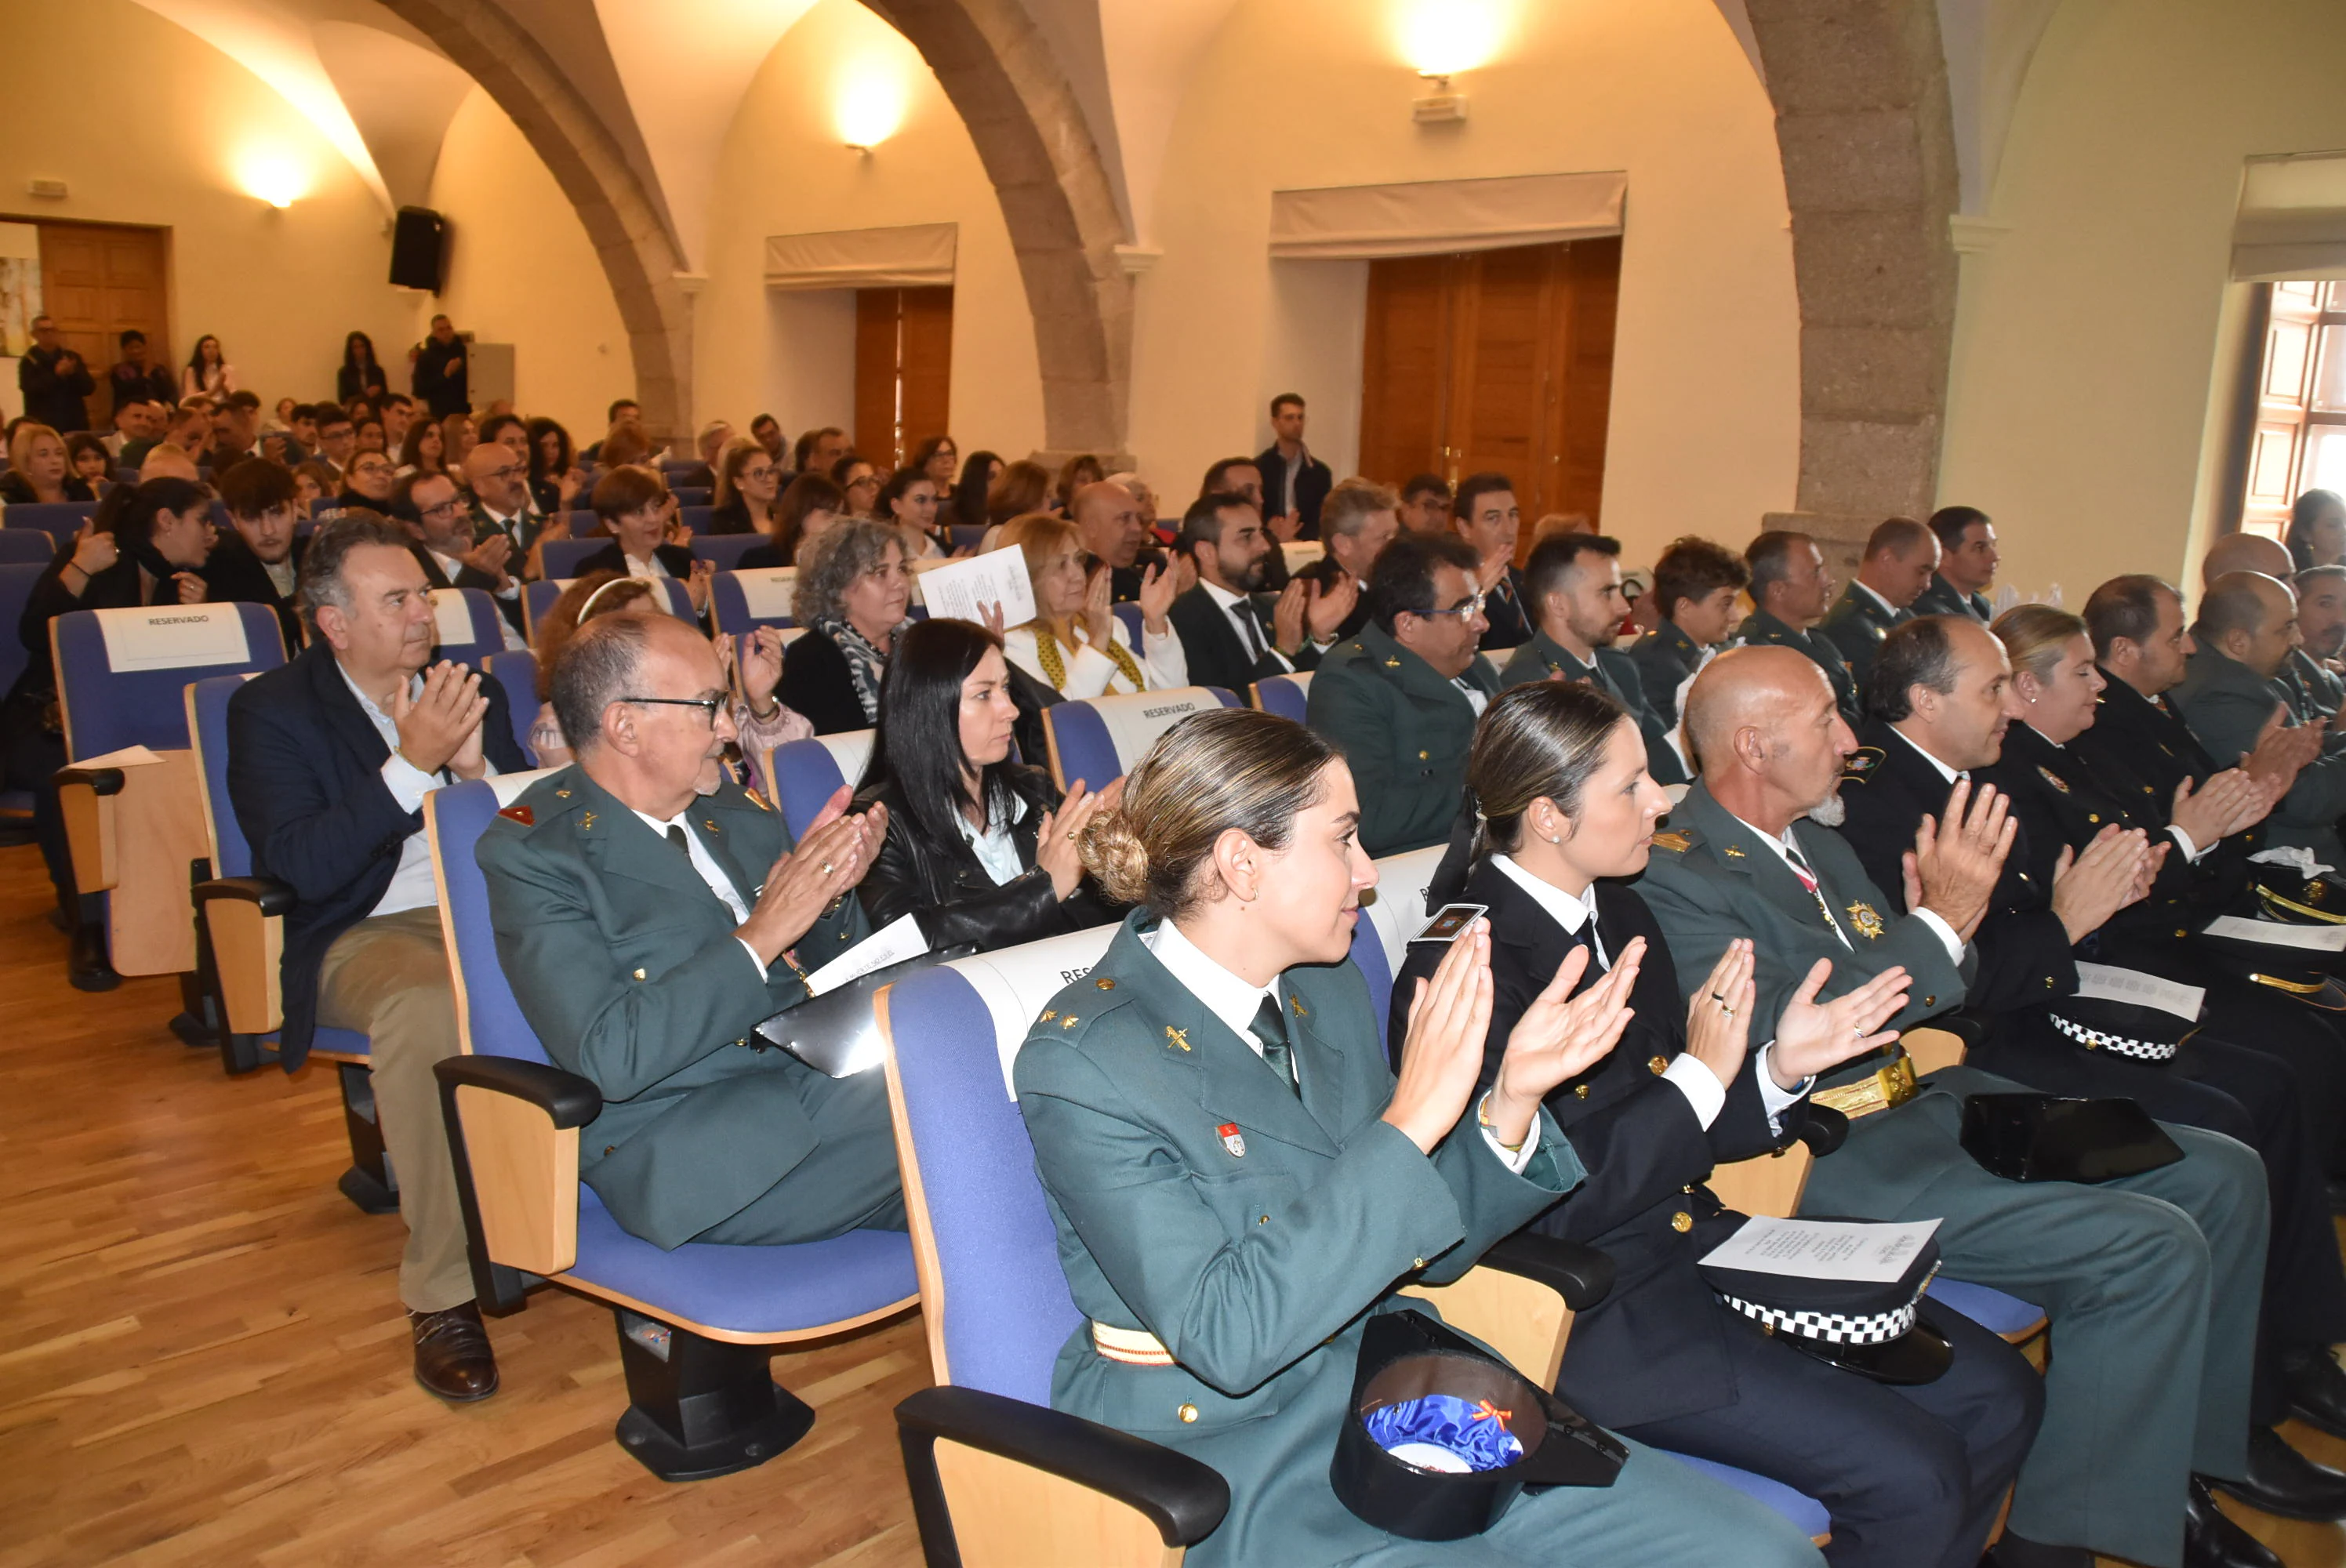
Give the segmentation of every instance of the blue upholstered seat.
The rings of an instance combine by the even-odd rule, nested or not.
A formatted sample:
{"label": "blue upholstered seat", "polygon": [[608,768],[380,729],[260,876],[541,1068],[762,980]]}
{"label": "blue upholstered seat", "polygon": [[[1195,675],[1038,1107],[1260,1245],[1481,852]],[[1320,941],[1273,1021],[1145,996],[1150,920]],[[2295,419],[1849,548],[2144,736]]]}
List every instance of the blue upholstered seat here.
{"label": "blue upholstered seat", "polygon": [[[494,596],[483,590],[472,588],[434,589],[435,612],[444,611],[434,657],[451,659],[478,668],[490,655],[503,649],[503,621]],[[465,634],[460,640],[451,635],[459,625],[459,608]]]}
{"label": "blue upholstered seat", "polygon": [[711,600],[718,631],[738,636],[760,626],[792,627],[795,624],[790,612],[796,573],[793,567],[768,568],[742,571],[720,566],[712,585]]}
{"label": "blue upholstered seat", "polygon": [[7,505],[0,523],[9,529],[42,529],[60,542],[76,534],[83,523],[94,515],[99,504],[94,502],[69,501],[54,504],[23,504]]}
{"label": "blue upholstered seat", "polygon": [[594,555],[610,546],[613,541],[606,536],[546,539],[539,547],[543,574],[548,578],[567,579],[579,575],[580,564]]}
{"label": "blue upholstered seat", "polygon": [[818,813],[842,784],[859,784],[872,751],[875,730],[856,730],[787,742],[773,750],[772,801],[782,814],[794,840],[804,836]]}
{"label": "blue upholstered seat", "polygon": [[59,541],[44,530],[31,526],[0,527],[0,565],[31,564],[44,567],[54,558],[59,546]]}
{"label": "blue upholstered seat", "polygon": [[[284,663],[282,632],[273,608],[245,603],[232,606],[244,633],[245,655],[241,659],[115,670],[109,657],[105,627],[107,617],[140,617],[148,613],[141,610],[70,611],[55,618],[50,630],[70,756],[76,761],[139,744],[162,751],[189,746],[183,691],[189,683],[210,676],[259,673]],[[156,607],[168,616],[170,606]]]}
{"label": "blue upholstered seat", "polygon": [[541,705],[536,687],[537,663],[535,653],[525,650],[490,652],[481,667],[503,688],[515,740],[534,766],[539,762],[528,739]]}
{"label": "blue upholstered seat", "polygon": [[1256,683],[1252,688],[1253,705],[1259,708],[1300,724],[1307,721],[1308,689],[1312,675],[1305,674],[1275,676]]}
{"label": "blue upholstered seat", "polygon": [[1112,612],[1122,625],[1133,649],[1137,651],[1142,650],[1145,627],[1145,616],[1140,605],[1133,602],[1119,602],[1111,606]]}
{"label": "blue upholstered seat", "polygon": [[[576,1206],[576,1231],[571,1256],[535,1259],[533,1272],[609,1302],[617,1309],[632,1400],[618,1433],[629,1451],[668,1480],[712,1475],[761,1462],[805,1431],[813,1413],[771,1384],[763,1363],[775,1344],[841,1331],[895,1312],[914,1300],[917,1290],[910,1238],[902,1232],[859,1231],[821,1243],[746,1247],[694,1242],[666,1251],[622,1230],[576,1174],[575,1145],[550,1193],[533,1190],[533,1198]],[[473,850],[497,811],[537,775],[455,784],[427,798],[426,812],[458,1000],[459,1027],[466,1054],[510,1058],[550,1070],[552,1062],[515,1002],[497,959],[485,882]],[[492,1311],[519,1308],[522,1283],[504,1258],[489,1256],[477,1215],[467,1217],[481,1299]],[[471,1084],[460,1063],[441,1064],[454,1145],[480,1133],[460,1117],[455,1084]],[[667,1350],[653,1366],[639,1353],[645,1321],[668,1327]],[[703,1398],[712,1399],[736,1419],[710,1420]],[[460,1164],[460,1177],[471,1187],[470,1154]],[[760,1341],[746,1345],[710,1339],[712,1333]],[[477,1187],[476,1203],[488,1206],[496,1195]]]}
{"label": "blue upholstered seat", "polygon": [[736,535],[714,535],[708,533],[705,528],[697,528],[690,546],[695,557],[711,561],[720,573],[738,568],[740,557],[750,550],[771,543],[765,535],[754,532]]}
{"label": "blue upholstered seat", "polygon": [[1096,791],[1127,772],[1160,734],[1193,712],[1215,707],[1241,707],[1234,693],[1215,687],[1188,687],[1166,690],[1066,700],[1042,709],[1051,775],[1063,790],[1077,779]]}

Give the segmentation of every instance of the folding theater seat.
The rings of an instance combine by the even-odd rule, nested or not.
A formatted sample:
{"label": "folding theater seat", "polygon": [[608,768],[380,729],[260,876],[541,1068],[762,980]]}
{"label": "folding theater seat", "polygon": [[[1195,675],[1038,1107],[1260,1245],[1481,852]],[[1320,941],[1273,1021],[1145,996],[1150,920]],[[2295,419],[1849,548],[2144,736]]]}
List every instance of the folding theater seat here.
{"label": "folding theater seat", "polygon": [[[282,1013],[280,987],[283,916],[293,907],[293,890],[280,881],[253,875],[251,852],[230,804],[228,788],[228,704],[248,676],[212,677],[188,686],[183,698],[195,755],[208,843],[209,876],[195,883],[197,972],[213,1001],[212,1013],[224,1071],[246,1073],[276,1059]],[[397,1183],[380,1131],[371,1078],[369,1038],[363,1033],[321,1025],[315,1029],[310,1059],[332,1064],[342,1095],[352,1161],[336,1184],[344,1196],[365,1213],[391,1213],[397,1209]]]}
{"label": "folding theater seat", "polygon": [[35,527],[0,527],[0,565],[31,564],[44,568],[54,559],[60,543],[45,531]]}
{"label": "folding theater seat", "polygon": [[813,1423],[814,1410],[772,1382],[768,1363],[775,1348],[845,1332],[901,1312],[918,1298],[910,1241],[903,1233],[860,1230],[821,1243],[770,1247],[688,1243],[669,1252],[623,1231],[577,1175],[578,1132],[600,1112],[601,1097],[592,1082],[555,1066],[525,1020],[500,969],[474,844],[499,809],[539,775],[520,775],[444,788],[427,798],[425,812],[446,931],[464,1054],[436,1065],[481,1308],[500,1317],[523,1308],[529,1287],[556,1283],[609,1305],[615,1312],[630,1404],[616,1428],[621,1447],[665,1481],[702,1479],[759,1465],[798,1441]]}
{"label": "folding theater seat", "polygon": [[273,609],[250,604],[202,604],[67,612],[48,627],[70,763],[56,776],[84,918],[104,921],[113,968],[125,975],[189,974],[195,968],[194,915],[189,898],[191,867],[209,853],[183,692],[188,683],[210,676],[255,674],[285,662],[281,631]]}
{"label": "folding theater seat", "polygon": [[[1228,1485],[1212,1469],[1171,1450],[1048,1408],[1053,1361],[1081,1318],[1069,1298],[1025,1129],[1008,1085],[1008,1065],[1032,1019],[1059,987],[1090,969],[1114,931],[1102,927],[941,965],[890,988],[879,999],[891,1092],[933,1372],[939,1383],[898,1405],[899,1433],[927,1562],[977,1568],[1031,1563],[1172,1564],[1219,1524],[1229,1503]],[[1453,1323],[1484,1339],[1528,1376],[1552,1382],[1572,1310],[1600,1298],[1611,1279],[1611,1262],[1590,1249],[1552,1240],[1511,1238],[1454,1286],[1425,1290]]]}
{"label": "folding theater seat", "polygon": [[742,555],[751,549],[770,543],[765,535],[755,533],[730,535],[711,535],[703,530],[697,530],[690,547],[696,557],[712,562],[720,572],[736,569]]}
{"label": "folding theater seat", "polygon": [[794,840],[803,837],[821,810],[842,785],[860,785],[872,749],[877,731],[867,729],[843,732],[787,742],[772,749],[763,762],[770,800],[782,815]]}
{"label": "folding theater seat", "polygon": [[1077,779],[1096,791],[1123,775],[1162,733],[1192,713],[1219,707],[1241,707],[1234,694],[1221,687],[1197,686],[1063,701],[1041,709],[1052,779],[1063,791]]}
{"label": "folding theater seat", "polygon": [[450,659],[481,669],[486,658],[503,649],[504,622],[495,597],[484,590],[470,588],[433,589],[435,617],[435,659]]}
{"label": "folding theater seat", "polygon": [[[568,587],[575,578],[566,576],[550,576],[540,581],[525,584],[523,590],[525,626],[532,637],[538,623],[550,610],[563,590]],[[665,593],[670,613],[687,621],[697,621],[698,617],[692,608],[688,590],[684,583],[673,578],[659,578],[658,582]]]}
{"label": "folding theater seat", "polygon": [[567,579],[579,575],[579,564],[614,543],[609,537],[597,536],[545,540],[540,547],[540,558],[543,573],[546,577]]}
{"label": "folding theater seat", "polygon": [[529,737],[541,705],[536,687],[537,663],[534,652],[523,650],[491,652],[481,665],[483,671],[504,689],[514,735],[525,756],[536,764],[538,759],[529,742]]}
{"label": "folding theater seat", "polygon": [[50,535],[54,542],[60,543],[76,534],[84,522],[95,515],[98,505],[97,502],[66,501],[62,503],[10,504],[5,508],[5,528],[15,530],[40,529]]}
{"label": "folding theater seat", "polygon": [[794,627],[790,610],[797,568],[786,566],[742,570],[719,570],[712,585],[711,600],[717,630],[737,636],[761,626]]}
{"label": "folding theater seat", "polygon": [[1307,722],[1307,700],[1311,673],[1304,672],[1300,674],[1275,676],[1253,684],[1251,690],[1251,706],[1300,724]]}

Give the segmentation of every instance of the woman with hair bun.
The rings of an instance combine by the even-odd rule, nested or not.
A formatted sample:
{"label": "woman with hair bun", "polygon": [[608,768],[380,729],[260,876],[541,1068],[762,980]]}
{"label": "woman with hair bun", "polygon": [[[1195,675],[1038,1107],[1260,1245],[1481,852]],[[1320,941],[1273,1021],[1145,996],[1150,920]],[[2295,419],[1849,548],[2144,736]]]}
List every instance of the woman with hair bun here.
{"label": "woman with hair bun", "polygon": [[[1832,1516],[1826,1561],[1836,1568],[1967,1568],[1976,1563],[2042,1416],[2041,1379],[2003,1339],[1934,1302],[1923,1310],[1956,1352],[1949,1370],[1931,1383],[1894,1388],[1810,1357],[1723,1305],[1696,1265],[1745,1222],[1703,1185],[1716,1163],[1763,1155],[1790,1143],[1805,1124],[1810,1076],[1895,1038],[1878,1032],[1906,1001],[1906,972],[1895,967],[1826,1006],[1815,1000],[1831,968],[1821,961],[1756,1045],[1749,1041],[1755,994],[1752,944],[1735,941],[1685,1005],[1662,929],[1627,881],[1642,871],[1668,798],[1648,774],[1637,723],[1611,695],[1580,683],[1535,682],[1501,693],[1479,721],[1467,764],[1467,808],[1430,899],[1480,903],[1490,911],[1494,1003],[1481,1082],[1491,1084],[1503,1064],[1497,1045],[1575,956],[1584,987],[1629,970],[1631,1023],[1617,1050],[1551,1090],[1545,1104],[1587,1178],[1571,1199],[1535,1220],[1533,1229],[1598,1247],[1619,1270],[1606,1297],[1576,1315],[1556,1391],[1585,1415],[1628,1436],[1773,1478],[1821,1502]],[[1434,956],[1415,945],[1394,987],[1396,1028],[1411,981],[1432,973]]]}
{"label": "woman with hair bun", "polygon": [[1405,1006],[1399,1080],[1385,1064],[1364,978],[1346,961],[1361,896],[1378,878],[1357,840],[1359,805],[1348,767],[1326,741],[1298,725],[1250,709],[1194,715],[1160,738],[1129,776],[1118,808],[1096,814],[1081,838],[1085,862],[1110,897],[1137,905],[1097,966],[1055,998],[1018,1053],[1014,1077],[1075,1303],[1087,1317],[1056,1360],[1053,1407],[1180,1450],[1219,1471],[1232,1492],[1223,1522],[1187,1554],[1192,1567],[1429,1564],[1774,1568],[1819,1561],[1796,1527],[1719,1483],[1634,1444],[1613,1485],[1522,1495],[1481,1535],[1442,1543],[1402,1539],[1367,1524],[1339,1502],[1330,1474],[1368,1318],[1423,1302],[1392,1294],[1412,1281],[1447,1282],[1578,1184],[1582,1166],[1539,1102],[1609,1052],[1626,1026],[1633,963],[1568,1001],[1586,955],[1569,962],[1511,1031],[1490,1090],[1475,1095],[1492,998],[1487,927],[1470,925]]}

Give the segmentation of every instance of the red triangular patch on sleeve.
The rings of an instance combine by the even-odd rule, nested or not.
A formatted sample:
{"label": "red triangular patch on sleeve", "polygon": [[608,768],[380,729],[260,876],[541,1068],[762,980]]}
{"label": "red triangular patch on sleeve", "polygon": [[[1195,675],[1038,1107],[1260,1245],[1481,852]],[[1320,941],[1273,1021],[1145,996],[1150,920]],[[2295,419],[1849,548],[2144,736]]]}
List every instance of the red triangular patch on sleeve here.
{"label": "red triangular patch on sleeve", "polygon": [[499,817],[514,820],[525,826],[534,826],[534,814],[532,809],[525,805],[515,805],[501,809],[498,813]]}

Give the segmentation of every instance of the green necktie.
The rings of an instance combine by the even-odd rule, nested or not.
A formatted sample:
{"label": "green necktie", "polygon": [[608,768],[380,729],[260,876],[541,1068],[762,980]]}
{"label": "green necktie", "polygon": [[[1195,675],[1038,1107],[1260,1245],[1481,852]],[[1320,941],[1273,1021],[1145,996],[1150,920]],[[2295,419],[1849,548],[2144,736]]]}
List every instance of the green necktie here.
{"label": "green necktie", "polygon": [[1292,1049],[1287,1035],[1285,1013],[1273,994],[1264,998],[1249,1029],[1260,1044],[1262,1059],[1279,1076],[1290,1092],[1300,1095],[1292,1060]]}

